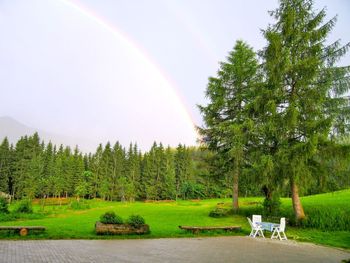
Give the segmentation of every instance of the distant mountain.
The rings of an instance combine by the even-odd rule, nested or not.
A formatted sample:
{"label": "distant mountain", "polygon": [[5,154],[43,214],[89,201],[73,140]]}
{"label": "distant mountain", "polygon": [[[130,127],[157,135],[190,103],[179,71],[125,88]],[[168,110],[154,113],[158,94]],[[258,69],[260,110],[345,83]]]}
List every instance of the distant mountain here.
{"label": "distant mountain", "polygon": [[37,129],[27,126],[8,116],[3,116],[5,117],[0,117],[0,144],[4,138],[7,137],[10,143],[15,144],[21,136],[30,135],[35,134],[33,133],[38,132],[40,139],[45,141],[46,144],[50,141],[57,146],[61,144],[74,148],[77,144],[80,150],[84,152],[93,152],[97,146],[97,142],[93,142],[86,139],[69,137],[69,136],[62,135],[51,133]]}
{"label": "distant mountain", "polygon": [[36,130],[21,123],[10,117],[6,116],[4,117],[0,117],[0,137],[1,141],[6,135],[11,143],[15,143],[20,137],[26,135],[30,135],[36,132]]}

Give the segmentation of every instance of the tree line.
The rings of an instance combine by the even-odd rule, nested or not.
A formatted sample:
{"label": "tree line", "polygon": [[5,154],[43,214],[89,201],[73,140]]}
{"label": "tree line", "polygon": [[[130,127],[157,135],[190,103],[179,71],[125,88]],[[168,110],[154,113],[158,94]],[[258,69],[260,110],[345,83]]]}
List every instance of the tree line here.
{"label": "tree line", "polygon": [[209,152],[179,144],[176,149],[165,147],[160,143],[154,143],[149,152],[141,153],[136,144],[132,144],[126,149],[117,141],[113,146],[109,142],[105,145],[100,144],[94,153],[83,154],[77,147],[73,149],[61,145],[57,147],[50,142],[46,144],[40,140],[39,135],[36,133],[30,136],[23,136],[13,146],[5,137],[0,146],[0,191],[10,194],[15,198],[73,197],[100,198],[107,200],[124,200],[128,201],[149,199],[153,200],[202,198],[217,197],[223,194],[220,190],[224,188],[220,182],[208,176],[210,167],[207,161],[211,156]]}
{"label": "tree line", "polygon": [[[69,147],[57,146],[40,140],[39,135],[36,133],[30,136],[23,136],[12,146],[6,137],[0,145],[0,191],[12,195],[15,199],[28,198],[65,197],[88,198],[98,198],[115,201],[195,199],[231,197],[233,180],[226,159],[205,148],[189,147],[180,144],[177,148],[164,147],[161,143],[154,143],[151,149],[147,152],[141,153],[136,144],[132,144],[126,149],[117,142],[113,146],[109,143],[103,146],[99,145],[94,153],[83,154],[77,147],[73,150]],[[350,186],[348,174],[350,170],[349,163],[350,156],[349,152],[343,154],[348,158],[339,159],[332,152],[326,156],[334,156],[327,159],[322,158],[323,153],[315,158],[322,160],[323,166],[317,169],[318,176],[311,180],[301,188],[302,194],[313,194],[341,189]],[[249,196],[260,196],[264,193],[265,179],[257,170],[245,169],[239,179],[240,189],[240,195]],[[281,196],[289,196],[290,192],[286,185],[280,189]]]}

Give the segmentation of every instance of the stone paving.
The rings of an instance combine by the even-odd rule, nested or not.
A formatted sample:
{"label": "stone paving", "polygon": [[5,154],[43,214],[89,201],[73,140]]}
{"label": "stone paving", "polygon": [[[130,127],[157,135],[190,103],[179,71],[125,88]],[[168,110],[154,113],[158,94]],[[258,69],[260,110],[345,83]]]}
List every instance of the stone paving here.
{"label": "stone paving", "polygon": [[0,263],[16,263],[31,262],[35,263],[46,262],[62,263],[67,262],[138,262],[150,262],[154,263],[161,262],[211,262],[215,263],[226,262],[289,262],[328,263],[335,262],[339,263],[344,259],[350,259],[350,252],[332,248],[303,243],[299,243],[291,241],[283,241],[245,237],[215,237],[211,238],[192,238],[170,239],[149,239],[127,240],[44,240],[12,241],[0,240]]}

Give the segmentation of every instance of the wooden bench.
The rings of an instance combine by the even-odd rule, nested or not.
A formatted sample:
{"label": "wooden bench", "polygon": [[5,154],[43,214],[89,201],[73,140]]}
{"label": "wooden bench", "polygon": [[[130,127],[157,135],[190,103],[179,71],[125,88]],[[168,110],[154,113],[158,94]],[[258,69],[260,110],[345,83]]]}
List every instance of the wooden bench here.
{"label": "wooden bench", "polygon": [[12,230],[19,231],[19,233],[21,236],[25,236],[27,235],[29,230],[33,230],[44,231],[46,230],[46,228],[42,226],[0,226],[0,230]]}
{"label": "wooden bench", "polygon": [[222,230],[229,231],[239,231],[241,230],[241,226],[207,226],[209,227],[201,226],[179,226],[179,228],[185,230],[192,231],[192,233],[197,234],[201,231]]}

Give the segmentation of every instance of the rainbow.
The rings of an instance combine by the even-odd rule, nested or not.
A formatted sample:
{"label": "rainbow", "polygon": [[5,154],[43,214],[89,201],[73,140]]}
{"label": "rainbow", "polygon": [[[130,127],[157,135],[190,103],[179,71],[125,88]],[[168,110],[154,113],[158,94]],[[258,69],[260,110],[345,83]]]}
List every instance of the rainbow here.
{"label": "rainbow", "polygon": [[119,29],[112,25],[102,17],[87,8],[80,3],[76,1],[66,0],[60,0],[64,5],[74,10],[81,15],[84,16],[97,24],[105,30],[112,34],[116,39],[126,45],[130,52],[138,58],[140,62],[152,72],[158,79],[159,83],[161,83],[163,87],[167,89],[166,91],[169,95],[176,103],[179,107],[180,113],[181,115],[193,132],[194,139],[198,138],[198,134],[191,114],[187,109],[185,105],[182,101],[180,95],[175,87],[175,83],[173,85],[167,76],[157,65],[143,49],[134,42],[133,43],[132,39]]}

